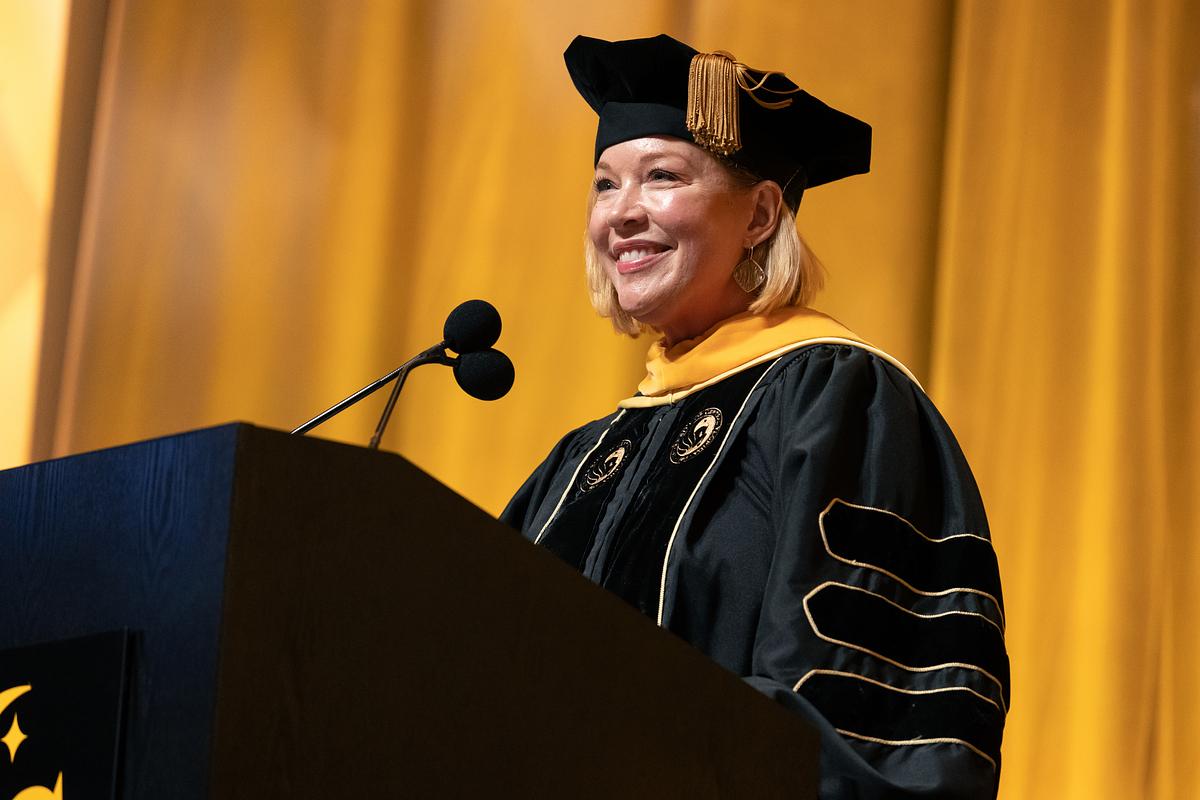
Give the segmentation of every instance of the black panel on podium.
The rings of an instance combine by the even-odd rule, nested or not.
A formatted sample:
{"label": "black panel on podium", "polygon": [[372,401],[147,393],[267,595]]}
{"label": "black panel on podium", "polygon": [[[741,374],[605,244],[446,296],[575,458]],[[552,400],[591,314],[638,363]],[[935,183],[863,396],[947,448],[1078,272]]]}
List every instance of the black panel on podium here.
{"label": "black panel on podium", "polygon": [[[816,796],[816,737],[808,726],[398,456],[238,423],[0,472],[0,651],[113,631],[130,631],[118,797],[129,798],[553,796]],[[23,735],[33,742],[32,721],[22,712]]]}

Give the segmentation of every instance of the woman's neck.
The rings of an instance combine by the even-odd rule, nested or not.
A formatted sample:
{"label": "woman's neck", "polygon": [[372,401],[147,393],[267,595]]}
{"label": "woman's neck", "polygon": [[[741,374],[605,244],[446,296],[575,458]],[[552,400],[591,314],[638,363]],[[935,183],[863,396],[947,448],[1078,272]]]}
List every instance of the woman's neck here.
{"label": "woman's neck", "polygon": [[717,306],[692,310],[667,324],[656,328],[662,335],[664,347],[669,348],[683,341],[701,336],[722,321],[747,310],[753,297],[739,290],[726,296],[723,303]]}

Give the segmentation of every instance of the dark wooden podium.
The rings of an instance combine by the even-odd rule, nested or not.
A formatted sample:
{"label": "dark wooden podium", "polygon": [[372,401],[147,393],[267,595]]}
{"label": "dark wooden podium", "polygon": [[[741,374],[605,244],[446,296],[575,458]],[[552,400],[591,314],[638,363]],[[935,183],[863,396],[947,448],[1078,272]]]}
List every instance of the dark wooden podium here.
{"label": "dark wooden podium", "polygon": [[[815,797],[817,737],[802,722],[397,455],[234,424],[0,472],[0,662],[12,648],[118,630],[130,631],[115,794],[124,798],[423,797]],[[71,775],[64,771],[65,797],[70,798]]]}

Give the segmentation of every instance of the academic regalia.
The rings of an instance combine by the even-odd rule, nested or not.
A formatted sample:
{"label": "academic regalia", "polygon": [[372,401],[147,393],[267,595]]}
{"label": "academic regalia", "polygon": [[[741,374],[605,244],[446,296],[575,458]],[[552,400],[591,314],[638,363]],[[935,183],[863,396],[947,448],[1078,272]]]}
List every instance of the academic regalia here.
{"label": "academic regalia", "polygon": [[[821,798],[994,798],[998,783],[1001,733],[1010,695],[999,573],[977,487],[953,435],[915,379],[901,364],[821,313],[788,306],[774,312],[733,316],[698,338],[650,350],[645,381],[615,412],[566,435],[511,501],[501,518],[779,702],[810,720],[821,733]],[[577,36],[565,53],[570,78],[598,117],[595,159],[614,144],[647,136],[673,136],[690,142],[743,171],[777,183],[793,212],[807,189],[869,170],[871,128],[811,96],[781,73],[754,70],[726,53],[701,53],[667,36],[615,42]]]}
{"label": "academic regalia", "polygon": [[1010,690],[999,579],[982,503],[964,456],[942,417],[904,366],[822,315],[805,309],[785,309],[766,317],[744,314],[668,351],[656,344],[639,395],[564,437],[511,501],[501,518],[776,700],[808,718],[822,733],[821,797],[993,797],[999,773],[1000,739]]}

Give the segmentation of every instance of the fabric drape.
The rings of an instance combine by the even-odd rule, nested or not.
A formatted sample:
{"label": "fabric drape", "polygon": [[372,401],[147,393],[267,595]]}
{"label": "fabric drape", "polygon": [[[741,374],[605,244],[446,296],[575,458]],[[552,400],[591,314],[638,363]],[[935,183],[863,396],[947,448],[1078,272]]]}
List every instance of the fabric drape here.
{"label": "fabric drape", "polygon": [[1058,3],[965,4],[956,20],[936,282],[931,391],[967,446],[997,537],[1008,605],[1015,700],[1006,733],[1004,789],[1010,797],[1188,797],[1200,790],[1200,699],[1192,685],[1197,672],[1197,639],[1188,622],[1200,609],[1194,585],[1200,573],[1196,506],[1197,379],[1200,242],[1200,59],[1196,57],[1200,12],[1196,3]]}
{"label": "fabric drape", "polygon": [[34,415],[43,309],[45,305],[46,256],[54,191],[56,136],[60,112],[67,33],[68,8],[65,0],[37,4],[17,3],[0,4],[0,52],[4,59],[0,71],[0,197],[0,361],[4,369],[4,391],[0,393],[0,470],[28,462]]}
{"label": "fabric drape", "polygon": [[[783,70],[805,88],[875,126],[872,173],[808,192],[798,225],[828,268],[828,287],[814,304],[908,364],[950,421],[979,479],[1005,581],[1014,697],[1004,744],[1003,798],[1188,797],[1199,791],[1200,692],[1193,685],[1199,647],[1189,621],[1200,611],[1197,485],[1200,224],[1200,1],[1031,2],[612,2],[586,7],[512,0],[196,3],[177,0],[111,0],[77,255],[72,262],[70,308],[47,323],[61,330],[60,378],[40,381],[32,458],[66,454],[236,419],[288,429],[439,339],[446,312],[470,296],[491,299],[506,318],[501,344],[518,366],[510,396],[487,405],[461,395],[448,373],[429,366],[410,377],[385,443],[494,513],[565,430],[606,413],[640,381],[646,342],[618,338],[588,308],[582,272],[582,236],[595,118],[571,87],[560,53],[576,32],[612,39],[667,33],[702,49],[725,49],[750,64]],[[361,443],[370,435],[383,398],[336,418],[316,434]]]}

